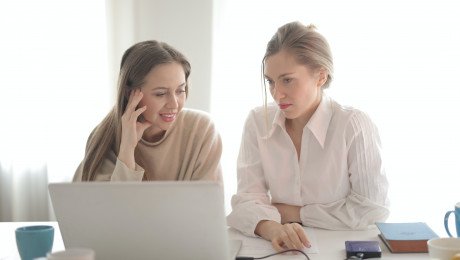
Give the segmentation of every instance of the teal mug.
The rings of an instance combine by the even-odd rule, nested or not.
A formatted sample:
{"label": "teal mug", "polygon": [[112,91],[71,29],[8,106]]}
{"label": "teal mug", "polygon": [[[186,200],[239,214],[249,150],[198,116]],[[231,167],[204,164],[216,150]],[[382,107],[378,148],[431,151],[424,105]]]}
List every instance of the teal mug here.
{"label": "teal mug", "polygon": [[446,212],[444,219],[444,225],[447,233],[450,237],[454,237],[451,233],[449,229],[448,220],[451,213],[454,213],[455,217],[455,221],[456,227],[457,237],[460,237],[460,202],[458,202],[455,206],[455,210]]}
{"label": "teal mug", "polygon": [[19,254],[22,260],[30,260],[41,257],[46,257],[48,253],[52,251],[54,236],[54,227],[45,225],[36,225],[34,226],[27,226],[21,227],[16,229],[15,234],[16,238],[16,242]]}

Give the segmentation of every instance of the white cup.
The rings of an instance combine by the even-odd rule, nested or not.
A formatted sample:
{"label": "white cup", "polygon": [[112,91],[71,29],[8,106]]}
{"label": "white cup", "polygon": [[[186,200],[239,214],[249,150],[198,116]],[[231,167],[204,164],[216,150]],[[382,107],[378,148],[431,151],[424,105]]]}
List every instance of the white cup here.
{"label": "white cup", "polygon": [[49,260],[95,260],[95,254],[94,250],[86,248],[70,248],[63,251],[59,251],[52,253],[48,254],[46,259]]}
{"label": "white cup", "polygon": [[460,238],[449,237],[447,238],[435,238],[431,239],[426,243],[428,243],[428,247],[429,255],[431,259],[444,260],[451,260],[455,254],[460,253]]}

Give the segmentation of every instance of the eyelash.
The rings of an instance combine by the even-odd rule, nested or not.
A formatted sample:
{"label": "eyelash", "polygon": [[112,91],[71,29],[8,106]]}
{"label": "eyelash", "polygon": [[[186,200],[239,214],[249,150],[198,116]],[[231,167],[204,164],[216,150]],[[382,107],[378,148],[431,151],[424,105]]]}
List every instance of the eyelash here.
{"label": "eyelash", "polygon": [[271,85],[273,84],[273,81],[269,79],[265,79],[266,84]]}
{"label": "eyelash", "polygon": [[[283,78],[282,81],[284,84],[288,84],[292,82],[293,78]],[[265,79],[267,85],[268,84],[272,89],[273,87],[274,82],[273,81],[269,79]]]}
{"label": "eyelash", "polygon": [[285,84],[289,84],[292,80],[292,78],[284,78],[283,81]]}

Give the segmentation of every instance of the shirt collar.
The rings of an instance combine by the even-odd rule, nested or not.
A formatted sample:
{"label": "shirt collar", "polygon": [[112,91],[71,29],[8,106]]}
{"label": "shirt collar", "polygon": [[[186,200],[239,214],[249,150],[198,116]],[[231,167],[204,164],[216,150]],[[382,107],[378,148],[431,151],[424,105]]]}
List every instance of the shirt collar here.
{"label": "shirt collar", "polygon": [[329,97],[325,95],[323,95],[322,99],[318,107],[308,122],[306,126],[313,134],[317,140],[320,144],[323,149],[326,138],[327,132],[332,116],[332,106],[331,101]]}
{"label": "shirt collar", "polygon": [[[318,107],[306,125],[304,129],[307,128],[311,131],[317,140],[320,144],[323,149],[326,137],[329,124],[332,117],[332,111],[331,100],[327,95],[323,94],[322,99]],[[272,124],[272,126],[267,136],[268,139],[271,135],[272,136],[277,126],[286,131],[285,126],[285,118],[282,112],[277,108]]]}

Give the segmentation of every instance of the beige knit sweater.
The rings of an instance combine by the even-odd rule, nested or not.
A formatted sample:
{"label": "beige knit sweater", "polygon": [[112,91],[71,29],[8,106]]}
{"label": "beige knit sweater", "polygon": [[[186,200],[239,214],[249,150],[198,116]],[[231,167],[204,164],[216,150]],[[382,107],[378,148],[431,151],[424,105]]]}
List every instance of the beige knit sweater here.
{"label": "beige knit sweater", "polygon": [[[195,110],[187,109],[183,109],[179,114],[174,123],[166,132],[162,139],[154,144],[141,139],[138,144],[135,151],[136,169],[134,170],[129,169],[122,161],[118,160],[117,156],[112,150],[104,160],[96,174],[96,181],[131,181],[154,180],[175,180],[179,181],[192,180],[213,180],[222,182],[222,172],[220,164],[220,160],[222,151],[222,144],[221,139],[212,121],[207,113]],[[83,161],[77,169],[73,179],[74,182],[81,181],[82,175]]]}

